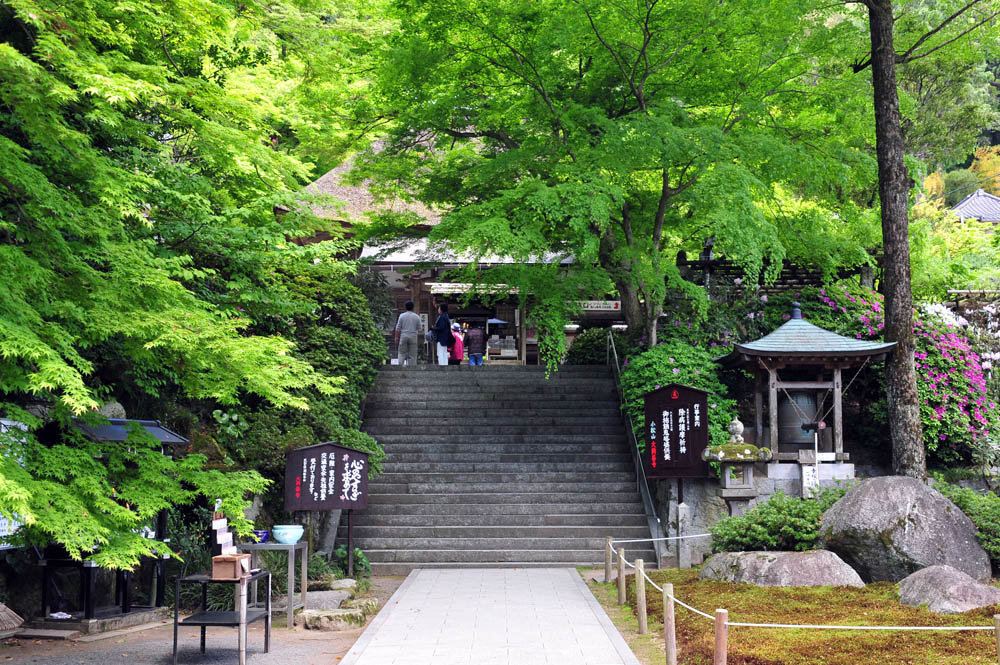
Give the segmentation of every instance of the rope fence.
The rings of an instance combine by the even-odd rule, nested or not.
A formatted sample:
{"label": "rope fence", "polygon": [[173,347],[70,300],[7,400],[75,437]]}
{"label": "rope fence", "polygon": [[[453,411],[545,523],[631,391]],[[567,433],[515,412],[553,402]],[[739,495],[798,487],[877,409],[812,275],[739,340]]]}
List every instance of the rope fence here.
{"label": "rope fence", "polygon": [[[607,536],[605,547],[605,583],[611,583],[612,563],[617,556],[617,571],[618,605],[624,605],[626,601],[625,567],[633,568],[642,579],[662,594],[664,621],[664,639],[666,647],[666,665],[677,665],[677,656],[674,605],[678,605],[697,615],[714,622],[713,665],[727,665],[728,627],[782,629],[881,631],[943,631],[947,632],[972,631],[994,631],[996,637],[997,657],[1000,662],[1000,614],[994,616],[994,626],[878,626],[762,623],[729,621],[727,609],[716,609],[714,616],[683,602],[674,595],[673,585],[667,582],[661,587],[646,574],[644,561],[640,558],[631,563],[625,558],[625,549],[614,546],[623,543],[649,542],[655,540],[675,540],[691,537],[703,537],[711,534],[696,534],[698,535],[656,539],[615,540]],[[645,584],[636,584],[638,622],[640,635],[646,633],[648,624],[645,591]]]}

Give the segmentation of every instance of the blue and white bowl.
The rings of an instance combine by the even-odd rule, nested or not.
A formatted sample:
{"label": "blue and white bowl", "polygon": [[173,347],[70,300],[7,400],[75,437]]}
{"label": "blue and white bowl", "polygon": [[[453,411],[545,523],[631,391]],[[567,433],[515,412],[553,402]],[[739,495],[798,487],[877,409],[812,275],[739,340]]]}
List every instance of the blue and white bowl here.
{"label": "blue and white bowl", "polygon": [[276,525],[272,527],[271,534],[277,542],[284,544],[293,544],[297,543],[304,533],[304,525]]}

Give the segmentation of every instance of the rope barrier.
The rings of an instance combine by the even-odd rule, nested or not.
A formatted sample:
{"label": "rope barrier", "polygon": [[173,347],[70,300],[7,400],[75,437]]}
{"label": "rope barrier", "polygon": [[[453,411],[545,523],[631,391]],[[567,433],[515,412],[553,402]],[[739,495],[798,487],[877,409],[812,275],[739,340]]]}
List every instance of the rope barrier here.
{"label": "rope barrier", "polygon": [[[714,621],[714,617],[711,615],[684,603],[674,596],[670,595],[669,597],[676,603],[694,613],[710,620]],[[643,575],[644,579],[650,583],[653,587],[662,593],[663,589],[658,585],[644,572]],[[636,567],[625,558],[621,557],[624,564],[634,569]],[[617,558],[618,554],[616,550],[612,550],[613,555]]]}
{"label": "rope barrier", "polygon": [[726,626],[745,627],[770,628],[805,629],[853,630],[877,630],[900,631],[952,631],[995,630],[995,626],[941,626],[937,627],[913,626],[866,626],[832,625],[784,624],[774,624],[739,622],[727,622]]}
{"label": "rope barrier", "polygon": [[[725,626],[740,627],[794,629],[829,630],[905,631],[993,631],[997,629],[993,626],[938,626],[934,627],[922,626],[863,626],[841,625],[797,624],[758,623],[748,622],[734,622],[726,621]],[[668,595],[674,602],[694,613],[715,622],[715,617],[685,603],[672,595]],[[643,579],[660,592],[663,593],[663,588],[654,582],[644,571]],[[625,557],[621,557],[622,562],[631,568],[636,568]],[[617,551],[612,549],[613,556],[618,557]],[[642,542],[641,540],[631,542]]]}

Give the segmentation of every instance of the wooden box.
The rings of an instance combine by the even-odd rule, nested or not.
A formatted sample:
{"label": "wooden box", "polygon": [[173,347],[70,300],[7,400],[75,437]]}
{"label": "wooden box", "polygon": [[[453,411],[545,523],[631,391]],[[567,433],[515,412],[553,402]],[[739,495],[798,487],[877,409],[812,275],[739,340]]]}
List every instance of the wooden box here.
{"label": "wooden box", "polygon": [[245,576],[250,575],[250,566],[251,554],[227,554],[212,557],[212,571],[211,578],[215,580],[229,580],[236,581]]}

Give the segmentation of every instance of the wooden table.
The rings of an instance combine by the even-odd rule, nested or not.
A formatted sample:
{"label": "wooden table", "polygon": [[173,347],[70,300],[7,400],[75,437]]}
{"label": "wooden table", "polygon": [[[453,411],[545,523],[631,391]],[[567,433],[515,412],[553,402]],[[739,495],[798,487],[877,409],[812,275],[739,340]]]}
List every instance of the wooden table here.
{"label": "wooden table", "polygon": [[[173,665],[177,665],[178,630],[180,625],[200,627],[200,651],[204,654],[206,646],[206,628],[212,626],[238,627],[238,657],[239,665],[246,665],[247,625],[258,620],[265,620],[264,653],[269,651],[271,620],[270,571],[262,570],[237,580],[218,580],[203,574],[179,578],[175,581],[173,655]],[[236,588],[235,611],[207,611],[207,592],[208,584],[234,584]],[[202,607],[200,612],[192,615],[179,622],[179,597],[181,583],[201,584]],[[266,578],[267,590],[266,604],[263,610],[247,608],[247,589],[250,582],[256,583],[260,578]]]}
{"label": "wooden table", "polygon": [[[259,568],[259,551],[282,551],[286,553],[288,558],[287,571],[287,587],[286,600],[283,606],[272,607],[272,611],[276,612],[285,611],[287,615],[287,629],[294,629],[294,613],[296,609],[301,608],[305,609],[308,583],[308,545],[306,540],[291,544],[287,544],[274,542],[237,544],[237,549],[241,552],[249,552],[251,556],[251,568]],[[298,602],[293,601],[295,580],[295,558],[296,552],[301,552],[300,573],[300,598]],[[252,586],[250,604],[254,609],[259,608],[257,593],[257,583]]]}

